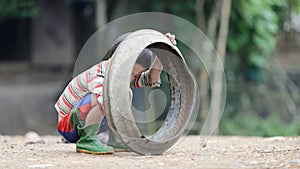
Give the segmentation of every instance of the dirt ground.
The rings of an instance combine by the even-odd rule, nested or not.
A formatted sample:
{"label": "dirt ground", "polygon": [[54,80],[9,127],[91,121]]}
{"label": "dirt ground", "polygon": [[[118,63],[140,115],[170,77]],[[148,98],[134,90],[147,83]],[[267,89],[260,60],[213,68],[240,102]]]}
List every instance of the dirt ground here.
{"label": "dirt ground", "polygon": [[132,152],[120,152],[109,155],[94,155],[75,153],[75,144],[65,144],[60,142],[60,137],[56,136],[39,136],[34,133],[30,133],[23,136],[0,136],[0,147],[1,149],[0,168],[79,168],[147,168],[151,169],[170,168],[178,169],[207,168],[300,168],[300,137],[274,137],[270,138],[250,137],[239,137],[241,136],[229,137],[219,136],[209,137],[206,144],[200,144],[200,136],[188,136],[182,139],[169,150],[161,155],[155,156],[144,156],[138,155]]}

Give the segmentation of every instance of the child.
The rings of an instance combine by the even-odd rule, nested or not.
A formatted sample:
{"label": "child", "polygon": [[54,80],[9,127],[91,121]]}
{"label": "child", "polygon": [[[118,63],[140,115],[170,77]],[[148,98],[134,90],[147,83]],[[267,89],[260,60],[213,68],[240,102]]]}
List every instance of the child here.
{"label": "child", "polygon": [[[110,60],[108,59],[97,64],[73,78],[57,101],[55,107],[58,113],[58,123],[57,128],[59,133],[68,141],[76,144],[76,151],[78,152],[94,154],[111,154],[114,147],[120,147],[115,140],[114,136],[110,134],[108,143],[113,147],[111,147],[100,142],[96,136],[99,131],[103,132],[104,130],[102,124],[99,130],[99,128],[99,124],[105,122],[103,99],[103,91],[104,73]],[[151,64],[154,56],[150,49],[144,49],[139,55],[136,62],[133,67],[129,86],[138,88],[147,86],[151,87],[160,85],[160,76],[163,66],[156,55],[152,65]],[[109,52],[110,58],[118,46],[126,36],[127,36],[131,33],[127,33],[118,38]],[[174,45],[176,45],[175,36],[168,33],[166,35]],[[132,92],[130,89],[128,98],[132,100]]]}

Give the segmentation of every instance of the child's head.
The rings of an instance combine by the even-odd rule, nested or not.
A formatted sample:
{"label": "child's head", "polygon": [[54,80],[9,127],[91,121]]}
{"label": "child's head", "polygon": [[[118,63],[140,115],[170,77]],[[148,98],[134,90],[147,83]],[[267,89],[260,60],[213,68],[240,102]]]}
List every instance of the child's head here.
{"label": "child's head", "polygon": [[109,56],[109,58],[112,57],[112,56],[117,48],[120,44],[125,38],[126,37],[130,34],[132,34],[130,32],[128,33],[126,33],[118,37],[114,43],[112,47],[108,52]]}
{"label": "child's head", "polygon": [[144,67],[144,68],[149,69],[151,65],[153,60],[154,60],[153,57],[154,59],[153,53],[152,51],[146,48],[139,54],[139,55],[137,59],[135,64],[139,64]]}
{"label": "child's head", "polygon": [[[151,65],[154,57],[152,51],[146,48],[140,53],[133,68],[131,77],[131,81],[135,78],[133,77],[139,76],[141,73],[150,68]],[[117,48],[120,44],[125,38],[126,37],[130,34],[130,32],[125,34],[124,34],[117,38],[117,39],[113,45],[109,52],[109,56],[111,57]]]}
{"label": "child's head", "polygon": [[[152,51],[146,48],[146,49],[143,50],[139,55],[137,59],[136,63],[140,64],[145,67],[148,68],[150,67],[153,60],[153,55]],[[131,34],[131,32],[127,33],[126,33],[117,38],[112,47],[109,51],[108,53],[111,58],[117,48],[120,44],[127,36]]]}
{"label": "child's head", "polygon": [[134,80],[134,78],[141,75],[141,73],[145,71],[150,68],[151,65],[153,60],[153,55],[152,51],[146,48],[146,49],[143,50],[139,55],[137,59],[135,64],[134,65],[132,70],[132,74],[130,80],[130,81]]}

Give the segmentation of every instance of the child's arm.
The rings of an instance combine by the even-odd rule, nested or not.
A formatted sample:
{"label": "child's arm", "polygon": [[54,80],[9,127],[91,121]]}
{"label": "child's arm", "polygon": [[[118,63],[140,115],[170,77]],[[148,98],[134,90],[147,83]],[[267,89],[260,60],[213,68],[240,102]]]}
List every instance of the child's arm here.
{"label": "child's arm", "polygon": [[[150,77],[152,84],[156,84],[159,83],[160,77],[161,71],[162,73],[163,66],[161,62],[157,56],[156,55],[154,62],[151,67],[150,70]],[[170,40],[173,45],[176,45],[177,43],[175,39],[175,35],[174,35],[170,33],[166,33],[165,36]]]}
{"label": "child's arm", "polygon": [[151,81],[152,84],[156,84],[158,83],[160,79],[160,75],[162,71],[163,67],[162,63],[161,62],[157,56],[156,55],[154,62],[149,70],[149,74]]}
{"label": "child's arm", "polygon": [[[163,67],[162,63],[161,62],[157,56],[156,55],[154,61],[149,70],[146,71],[141,74],[140,76],[136,77],[135,78],[130,84],[130,87],[133,87],[138,88],[147,86],[152,87],[159,87],[160,85],[160,75],[162,71]],[[168,38],[173,45],[176,45],[175,35],[171,34],[172,33],[168,33],[164,35]]]}
{"label": "child's arm", "polygon": [[157,56],[156,55],[153,63],[149,69],[145,71],[140,75],[135,77],[135,79],[130,83],[130,87],[138,88],[145,87],[159,87],[161,83],[160,80],[160,75],[162,71],[163,67],[163,66],[161,62]]}

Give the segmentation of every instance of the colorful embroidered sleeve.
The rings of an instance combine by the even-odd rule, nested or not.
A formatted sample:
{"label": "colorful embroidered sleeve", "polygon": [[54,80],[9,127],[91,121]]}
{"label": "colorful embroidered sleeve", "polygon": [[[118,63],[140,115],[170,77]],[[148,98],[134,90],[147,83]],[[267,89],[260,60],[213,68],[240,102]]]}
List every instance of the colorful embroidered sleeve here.
{"label": "colorful embroidered sleeve", "polygon": [[137,77],[130,83],[130,87],[134,88],[149,87],[160,87],[161,81],[159,77],[159,79],[156,83],[152,83],[152,81],[150,75],[150,71],[148,70],[144,72],[139,76]]}

